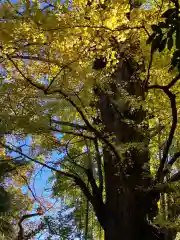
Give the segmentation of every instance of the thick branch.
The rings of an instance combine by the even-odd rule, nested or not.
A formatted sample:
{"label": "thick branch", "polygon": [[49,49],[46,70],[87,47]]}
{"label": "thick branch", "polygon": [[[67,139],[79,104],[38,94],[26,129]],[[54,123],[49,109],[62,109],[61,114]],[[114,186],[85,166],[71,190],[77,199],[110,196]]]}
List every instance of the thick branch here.
{"label": "thick branch", "polygon": [[167,89],[166,88],[165,92],[168,96],[170,100],[171,104],[172,116],[172,123],[168,138],[163,152],[163,157],[162,157],[160,165],[158,171],[158,177],[161,181],[163,177],[162,175],[161,177],[161,173],[164,167],[165,162],[166,162],[169,150],[171,146],[174,135],[176,129],[177,123],[177,114],[176,99],[175,95]]}
{"label": "thick branch", "polygon": [[176,83],[180,78],[180,74],[179,74],[171,80],[166,86],[159,85],[157,84],[148,86],[148,89],[160,89],[164,91],[165,89],[169,89],[175,85]]}
{"label": "thick branch", "polygon": [[176,84],[176,83],[180,78],[180,74],[179,74],[174,78],[173,78],[171,82],[166,86],[169,88],[170,88]]}
{"label": "thick branch", "polygon": [[136,189],[139,190],[141,192],[148,193],[153,192],[162,193],[166,193],[175,192],[176,191],[174,187],[171,186],[171,182],[165,182],[167,183],[160,184],[156,184],[155,186],[144,189]]}
{"label": "thick branch", "polygon": [[35,234],[39,234],[38,233],[43,231],[41,230],[44,230],[46,226],[43,222],[39,224],[37,228],[31,231],[25,235],[24,236],[24,240],[27,240],[31,239],[37,235]]}
{"label": "thick branch", "polygon": [[177,111],[176,102],[176,98],[175,94],[174,94],[168,89],[172,86],[173,86],[171,82],[170,84],[166,86],[154,85],[148,87],[148,89],[160,89],[164,91],[164,92],[168,97],[170,101],[172,114],[172,122],[171,127],[168,138],[167,139],[166,144],[163,151],[163,155],[160,163],[159,168],[157,172],[156,180],[159,181],[159,180],[162,181],[164,176],[163,171],[164,166],[167,159],[169,150],[171,146],[174,135],[177,125]]}
{"label": "thick branch", "polygon": [[100,197],[99,193],[100,193],[95,180],[93,174],[92,170],[91,169],[87,169],[86,172],[88,177],[88,181],[90,182],[92,189],[93,195],[99,198]]}
{"label": "thick branch", "polygon": [[[87,192],[87,187],[85,183],[79,178],[76,178],[75,181],[76,185],[78,185],[86,197],[91,203],[95,210],[97,214],[97,215],[101,215],[100,213],[102,209],[104,206],[103,202],[102,201],[99,197],[97,194],[96,196],[93,192],[93,197],[91,194],[88,189],[88,191]],[[102,223],[101,223],[102,225],[104,224]],[[92,182],[91,183],[92,185]]]}
{"label": "thick branch", "polygon": [[174,174],[169,180],[169,182],[175,182],[180,180],[180,172],[178,172]]}
{"label": "thick branch", "polygon": [[163,86],[156,84],[154,85],[152,85],[148,86],[148,90],[153,89],[160,89],[164,91],[165,88],[167,88],[167,86]]}
{"label": "thick branch", "polygon": [[92,196],[92,201],[91,203],[93,207],[97,217],[101,225],[101,226],[105,226],[105,216],[104,218],[105,212],[105,204],[103,202],[102,195],[99,190],[99,188],[98,188],[95,180],[91,169],[89,169],[87,170],[88,180],[91,185],[93,197]]}
{"label": "thick branch", "polygon": [[42,215],[42,214],[37,212],[37,213],[30,214],[24,215],[22,216],[18,223],[19,228],[19,232],[18,235],[17,240],[24,240],[24,230],[22,224],[24,220],[37,216]]}
{"label": "thick branch", "polygon": [[145,189],[141,190],[144,192],[152,192],[150,191],[165,193],[175,192],[178,190],[173,187],[172,186],[171,184],[180,180],[180,172],[178,172],[176,173],[166,182],[162,184],[156,184],[155,186]]}
{"label": "thick branch", "polygon": [[172,158],[171,158],[169,162],[168,160],[168,165],[171,165],[172,166],[180,156],[180,152],[176,152]]}
{"label": "thick branch", "polygon": [[86,173],[88,177],[88,182],[90,183],[92,190],[93,195],[99,198],[100,197],[101,199],[102,195],[101,197],[100,192],[98,188],[98,187],[94,178],[92,164],[92,158],[91,153],[88,142],[85,139],[87,149],[88,157],[88,167],[86,171]]}
{"label": "thick branch", "polygon": [[97,139],[94,140],[94,141],[96,153],[96,157],[98,170],[99,182],[99,186],[100,192],[102,195],[103,189],[103,177],[101,165],[101,157],[99,152],[98,143]]}

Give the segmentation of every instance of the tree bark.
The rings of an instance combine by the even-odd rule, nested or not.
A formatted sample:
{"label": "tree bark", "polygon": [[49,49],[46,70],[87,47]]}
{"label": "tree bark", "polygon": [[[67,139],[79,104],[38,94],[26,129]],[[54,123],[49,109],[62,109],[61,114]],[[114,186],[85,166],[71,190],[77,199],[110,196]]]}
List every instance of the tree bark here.
{"label": "tree bark", "polygon": [[[101,115],[101,122],[104,127],[104,131],[107,135],[112,137],[115,144],[118,149],[123,150],[120,153],[121,159],[117,159],[110,149],[104,146],[103,151],[105,187],[105,192],[106,196],[103,215],[104,221],[103,227],[105,232],[105,240],[166,240],[166,233],[151,224],[149,220],[152,220],[157,214],[157,202],[160,196],[156,192],[146,193],[138,189],[145,189],[153,184],[153,178],[150,173],[148,144],[149,146],[148,126],[147,121],[148,113],[143,110],[142,106],[138,107],[135,102],[133,107],[123,95],[122,89],[135,99],[140,97],[142,102],[145,97],[145,90],[142,83],[138,75],[139,68],[137,63],[130,59],[121,61],[117,71],[114,76],[110,86],[111,95],[105,90],[97,86],[95,93],[99,99],[98,105]],[[121,102],[122,107],[115,103]],[[173,236],[171,240],[175,238]]]}

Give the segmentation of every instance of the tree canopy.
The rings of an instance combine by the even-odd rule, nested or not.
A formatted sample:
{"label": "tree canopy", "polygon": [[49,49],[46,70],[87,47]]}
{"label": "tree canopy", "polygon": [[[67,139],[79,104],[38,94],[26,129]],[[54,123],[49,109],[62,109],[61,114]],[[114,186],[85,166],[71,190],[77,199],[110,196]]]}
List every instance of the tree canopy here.
{"label": "tree canopy", "polygon": [[[77,236],[81,239],[129,240],[136,239],[175,239],[179,231],[179,182],[180,176],[178,159],[180,155],[179,146],[179,121],[180,97],[179,93],[180,59],[179,0],[165,1],[154,1],[78,0],[69,1],[47,0],[23,0],[15,1],[5,0],[0,2],[0,73],[1,111],[0,132],[3,138],[0,142],[2,149],[6,150],[5,157],[1,162],[0,175],[8,174],[6,178],[19,184],[16,190],[26,185],[34,198],[38,202],[32,191],[30,178],[39,165],[50,170],[53,174],[49,179],[53,196],[62,202],[62,209],[54,216],[42,216],[40,227],[33,231],[34,237],[38,230],[49,232],[48,239],[54,235],[60,235],[61,239],[73,239]],[[20,214],[18,240],[26,239],[32,237],[29,230],[25,233],[21,223],[27,218],[42,214],[45,212],[27,213],[31,208],[24,207],[25,215]],[[32,139],[27,151],[17,143],[28,138]],[[14,193],[15,189],[2,187],[2,191]]]}

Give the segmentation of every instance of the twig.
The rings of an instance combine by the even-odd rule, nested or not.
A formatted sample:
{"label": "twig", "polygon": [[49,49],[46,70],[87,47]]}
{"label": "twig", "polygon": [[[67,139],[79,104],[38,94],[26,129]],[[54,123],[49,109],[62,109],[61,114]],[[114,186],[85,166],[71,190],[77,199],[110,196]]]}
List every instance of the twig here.
{"label": "twig", "polygon": [[41,203],[34,193],[29,184],[27,180],[24,176],[21,175],[21,177],[25,182],[27,187],[31,193],[35,201],[39,203],[41,207],[43,207],[44,210],[47,210],[45,208]]}
{"label": "twig", "polygon": [[63,70],[67,65],[62,66],[58,61],[54,60],[47,59],[43,57],[37,56],[20,55],[13,55],[9,57],[12,59],[20,59],[29,60],[33,60],[47,63],[52,64],[54,64],[60,67],[62,67]]}

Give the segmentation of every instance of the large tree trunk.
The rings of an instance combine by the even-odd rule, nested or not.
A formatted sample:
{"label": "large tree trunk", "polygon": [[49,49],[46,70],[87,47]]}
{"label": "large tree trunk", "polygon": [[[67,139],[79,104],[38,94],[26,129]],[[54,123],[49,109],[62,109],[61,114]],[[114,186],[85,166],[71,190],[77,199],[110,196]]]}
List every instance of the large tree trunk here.
{"label": "large tree trunk", "polygon": [[98,107],[100,111],[102,124],[104,125],[104,132],[113,138],[113,140],[119,150],[121,156],[119,160],[105,145],[103,150],[104,160],[105,188],[106,195],[104,221],[105,240],[166,240],[165,234],[156,227],[149,223],[157,213],[157,202],[159,198],[159,194],[151,192],[149,195],[139,189],[146,189],[152,184],[153,180],[149,170],[149,157],[148,146],[149,142],[147,121],[148,113],[144,111],[142,107],[137,107],[135,102],[133,107],[123,95],[122,89],[124,90],[136,100],[139,96],[143,102],[145,91],[142,82],[138,76],[138,66],[131,58],[126,61],[124,60],[119,63],[119,67],[113,78],[109,91],[111,94],[99,87],[95,88],[99,99]]}

